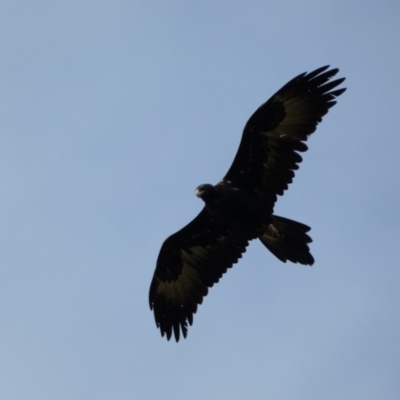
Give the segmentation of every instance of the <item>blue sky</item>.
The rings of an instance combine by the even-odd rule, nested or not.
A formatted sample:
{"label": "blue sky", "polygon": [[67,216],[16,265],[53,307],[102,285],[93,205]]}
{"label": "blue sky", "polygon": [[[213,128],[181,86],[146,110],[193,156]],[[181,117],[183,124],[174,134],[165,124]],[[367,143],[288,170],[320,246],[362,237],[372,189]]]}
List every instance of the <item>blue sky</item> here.
{"label": "blue sky", "polygon": [[[400,246],[399,186],[400,116],[398,94],[400,83],[400,3],[393,1],[238,1],[234,2],[132,1],[5,1],[0,2],[0,224],[0,397],[6,399],[193,399],[355,400],[397,399],[400,392],[399,250]],[[193,191],[200,183],[216,183],[226,172],[236,152],[244,124],[255,109],[295,75],[327,64],[340,68],[348,89],[309,140],[309,150],[290,190],[277,202],[276,213],[312,226],[314,267],[280,263],[260,243],[253,242],[241,261],[211,290],[195,317],[187,339],[178,344],[161,339],[148,306],[148,289],[162,241],[191,220],[203,206]]]}

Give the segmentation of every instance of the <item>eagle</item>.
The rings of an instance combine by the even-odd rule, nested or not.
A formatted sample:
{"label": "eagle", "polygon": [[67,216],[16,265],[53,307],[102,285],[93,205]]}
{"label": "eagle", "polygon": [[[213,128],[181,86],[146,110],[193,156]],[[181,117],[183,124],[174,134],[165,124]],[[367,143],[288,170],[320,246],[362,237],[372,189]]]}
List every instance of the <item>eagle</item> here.
{"label": "eagle", "polygon": [[167,238],[160,249],[149,293],[150,308],[154,313],[156,325],[169,341],[173,334],[177,343],[181,334],[186,338],[189,325],[193,324],[193,316],[209,290],[242,256],[251,240],[257,239],[281,261],[311,265],[315,262],[308,245],[312,240],[308,234],[310,226],[273,214],[274,208],[278,195],[282,195],[292,181],[302,159],[299,153],[307,151],[305,142],[331,107],[336,104],[335,99],[344,92],[346,88],[337,88],[346,78],[331,80],[340,71],[325,66],[308,73],[303,73],[292,79],[256,110],[245,125],[238,151],[225,177],[215,185],[202,183],[194,192],[205,204],[199,214],[187,225]]}

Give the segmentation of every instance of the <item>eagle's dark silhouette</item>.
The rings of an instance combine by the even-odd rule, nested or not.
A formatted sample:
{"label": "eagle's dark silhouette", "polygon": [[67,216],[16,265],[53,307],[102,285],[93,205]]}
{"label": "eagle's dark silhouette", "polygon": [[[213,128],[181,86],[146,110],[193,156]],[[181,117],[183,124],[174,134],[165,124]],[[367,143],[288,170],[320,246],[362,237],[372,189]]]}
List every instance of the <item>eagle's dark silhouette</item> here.
{"label": "eagle's dark silhouette", "polygon": [[195,192],[206,204],[194,220],[179,231],[167,238],[161,247],[149,293],[150,308],[154,311],[156,325],[169,340],[173,332],[177,342],[180,337],[180,330],[186,338],[188,325],[192,323],[194,314],[209,290],[242,255],[250,241],[257,238],[281,261],[312,265],[314,261],[307,244],[313,240],[306,233],[311,229],[306,225],[272,214],[278,195],[282,195],[292,181],[294,173],[302,159],[298,153],[307,151],[305,142],[331,107],[336,103],[335,98],[345,92],[344,88],[334,90],[345,78],[329,81],[339,71],[326,66],[309,73],[303,73],[286,84],[254,113],[245,126],[240,145],[233,163],[224,178],[214,186],[210,184],[200,185]]}

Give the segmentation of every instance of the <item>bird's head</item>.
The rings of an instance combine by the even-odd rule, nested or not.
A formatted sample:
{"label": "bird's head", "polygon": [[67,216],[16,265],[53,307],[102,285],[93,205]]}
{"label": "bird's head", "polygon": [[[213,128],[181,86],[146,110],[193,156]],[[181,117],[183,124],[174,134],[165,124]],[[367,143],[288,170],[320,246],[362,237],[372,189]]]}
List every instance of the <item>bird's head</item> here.
{"label": "bird's head", "polygon": [[214,192],[214,186],[210,184],[203,184],[199,186],[198,186],[195,191],[196,196],[200,198],[204,201],[205,201],[211,198]]}

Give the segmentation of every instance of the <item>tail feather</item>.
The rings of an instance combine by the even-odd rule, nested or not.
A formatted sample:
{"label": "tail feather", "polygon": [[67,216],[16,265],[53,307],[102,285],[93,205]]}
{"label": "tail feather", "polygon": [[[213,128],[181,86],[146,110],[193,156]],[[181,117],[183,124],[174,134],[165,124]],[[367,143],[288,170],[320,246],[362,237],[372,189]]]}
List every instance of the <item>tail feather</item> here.
{"label": "tail feather", "polygon": [[306,234],[311,228],[301,223],[281,217],[273,215],[272,218],[272,222],[264,233],[259,238],[264,245],[279,259],[284,262],[288,260],[295,263],[299,263],[305,265],[311,265],[314,263],[314,259],[310,252],[308,244],[312,242],[312,239]]}

